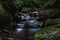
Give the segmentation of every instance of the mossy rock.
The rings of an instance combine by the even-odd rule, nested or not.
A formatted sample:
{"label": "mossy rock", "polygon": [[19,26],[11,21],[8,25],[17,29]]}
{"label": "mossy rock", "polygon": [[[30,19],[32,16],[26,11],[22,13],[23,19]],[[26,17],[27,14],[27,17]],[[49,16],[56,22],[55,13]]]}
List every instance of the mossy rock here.
{"label": "mossy rock", "polygon": [[33,40],[60,40],[60,28],[54,27],[47,27],[38,32],[34,34],[33,38],[35,39]]}

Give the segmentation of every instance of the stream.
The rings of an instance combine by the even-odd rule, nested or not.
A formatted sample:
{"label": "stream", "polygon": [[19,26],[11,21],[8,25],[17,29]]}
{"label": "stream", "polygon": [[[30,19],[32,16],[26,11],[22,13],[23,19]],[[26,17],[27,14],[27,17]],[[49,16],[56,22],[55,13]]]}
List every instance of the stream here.
{"label": "stream", "polygon": [[[16,31],[16,35],[17,33],[19,37],[20,34],[21,38],[23,34],[23,37],[25,32],[22,32],[25,31],[26,27],[28,30],[29,31],[25,33],[29,34],[28,38],[29,37],[31,40],[31,37],[30,36],[31,36],[38,31],[42,29],[41,28],[43,24],[44,23],[40,21],[36,21],[41,17],[37,15],[39,15],[40,14],[36,11],[34,12],[30,13],[32,14],[26,13],[19,13],[19,15],[17,15],[20,19],[20,21],[17,25]],[[31,15],[32,15],[32,16],[31,17]]]}

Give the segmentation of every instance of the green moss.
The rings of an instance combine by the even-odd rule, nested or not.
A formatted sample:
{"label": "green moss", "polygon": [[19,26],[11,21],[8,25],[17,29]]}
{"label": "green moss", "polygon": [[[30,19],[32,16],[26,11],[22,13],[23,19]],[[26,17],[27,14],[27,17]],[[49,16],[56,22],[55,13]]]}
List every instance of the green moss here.
{"label": "green moss", "polygon": [[45,25],[48,26],[50,26],[60,24],[60,18],[55,18],[57,19],[52,19],[46,20],[46,21]]}
{"label": "green moss", "polygon": [[60,28],[58,28],[51,26],[53,27],[48,27],[43,29],[40,31],[34,34],[36,35],[33,36],[35,40],[52,40],[59,39],[60,40]]}

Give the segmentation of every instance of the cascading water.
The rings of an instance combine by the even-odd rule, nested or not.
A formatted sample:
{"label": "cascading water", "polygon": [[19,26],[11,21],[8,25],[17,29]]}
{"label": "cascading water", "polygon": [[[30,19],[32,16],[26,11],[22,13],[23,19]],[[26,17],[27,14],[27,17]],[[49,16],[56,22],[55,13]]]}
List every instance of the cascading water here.
{"label": "cascading water", "polygon": [[[33,15],[31,16],[30,17],[29,13],[20,13],[20,16],[18,16],[21,20],[20,21],[17,25],[17,28],[21,28],[25,27],[26,22],[27,24],[28,26],[29,24],[30,28],[34,27],[33,28],[37,27],[36,28],[40,27],[39,28],[43,25],[43,22],[37,21],[37,19],[41,18],[37,15],[39,15],[38,11],[36,11],[31,13]],[[35,14],[35,18],[34,16]]]}
{"label": "cascading water", "polygon": [[[40,18],[40,16],[38,16],[40,14],[37,11],[31,13],[31,15],[29,13],[19,13],[20,15],[17,16],[20,18],[20,22],[17,24],[16,32],[18,35],[20,34],[20,35],[23,35],[23,32],[22,31],[24,31],[24,28],[28,28],[29,33],[32,35],[34,33],[42,29],[41,28],[43,24],[43,22],[39,21],[36,20]],[[33,15],[31,16],[31,15]]]}

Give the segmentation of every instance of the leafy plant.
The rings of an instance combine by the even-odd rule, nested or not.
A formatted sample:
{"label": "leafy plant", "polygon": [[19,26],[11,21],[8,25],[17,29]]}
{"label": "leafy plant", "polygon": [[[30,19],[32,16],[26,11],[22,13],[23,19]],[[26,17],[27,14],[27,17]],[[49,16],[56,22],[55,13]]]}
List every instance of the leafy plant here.
{"label": "leafy plant", "polygon": [[22,0],[15,0],[14,2],[17,8],[22,7],[23,3],[24,4]]}
{"label": "leafy plant", "polygon": [[54,39],[60,40],[60,28],[57,28],[53,26],[51,27],[52,26],[45,28],[34,34],[33,38],[35,39],[33,40],[56,40]]}
{"label": "leafy plant", "polygon": [[38,7],[42,9],[46,8],[46,6],[52,6],[54,4],[55,0],[15,0],[14,2],[17,8],[22,7],[22,5],[26,7],[32,7],[30,8],[34,7],[32,8],[37,7]]}
{"label": "leafy plant", "polygon": [[55,18],[57,19],[52,19],[46,20],[46,21],[45,25],[48,26],[50,26],[60,24],[60,18]]}

